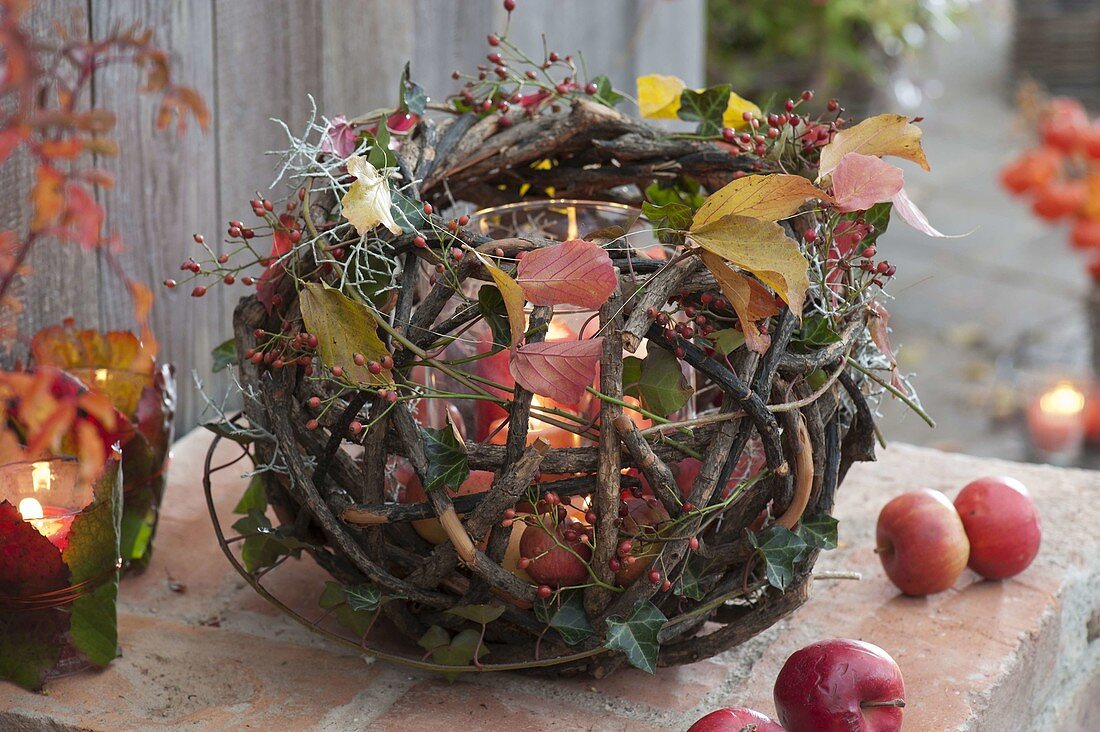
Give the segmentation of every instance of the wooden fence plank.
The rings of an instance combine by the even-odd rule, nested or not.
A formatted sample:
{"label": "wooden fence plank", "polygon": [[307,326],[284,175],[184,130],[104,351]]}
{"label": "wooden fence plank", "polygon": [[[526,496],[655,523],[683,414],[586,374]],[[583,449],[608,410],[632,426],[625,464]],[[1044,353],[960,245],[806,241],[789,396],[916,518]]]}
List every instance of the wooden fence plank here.
{"label": "wooden fence plank", "polygon": [[[186,428],[195,422],[198,396],[191,386],[191,369],[208,370],[208,354],[225,333],[223,304],[216,299],[191,299],[188,287],[170,291],[158,285],[166,277],[179,275],[178,264],[193,251],[192,233],[214,224],[217,197],[214,135],[201,136],[195,128],[180,140],[173,132],[153,130],[155,98],[134,93],[142,78],[133,67],[110,67],[97,75],[94,92],[96,103],[117,112],[121,154],[100,164],[115,174],[117,185],[103,197],[109,225],[119,231],[127,251],[120,259],[129,277],[150,284],[157,296],[152,320],[161,344],[161,357],[178,365],[180,426]],[[91,30],[94,38],[106,36],[114,24],[138,21],[157,30],[157,42],[171,53],[178,79],[206,91],[214,84],[213,15],[209,2],[159,2],[155,0],[116,0],[93,3]],[[112,328],[133,328],[132,305],[117,275],[103,263],[99,276],[102,325]]]}

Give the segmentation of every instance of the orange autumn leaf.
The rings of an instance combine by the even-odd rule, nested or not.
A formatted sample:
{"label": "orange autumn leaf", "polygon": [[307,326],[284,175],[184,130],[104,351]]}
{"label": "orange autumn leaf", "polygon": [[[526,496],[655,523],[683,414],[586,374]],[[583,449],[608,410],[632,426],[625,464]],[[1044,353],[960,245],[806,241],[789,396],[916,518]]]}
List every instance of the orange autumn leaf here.
{"label": "orange autumn leaf", "polygon": [[751,277],[735,270],[722,258],[706,250],[701,252],[701,258],[712,274],[740,320],[746,344],[751,350],[763,354],[770,345],[770,337],[759,332],[758,322],[777,314],[779,309],[771,292],[763,285]]}
{"label": "orange autumn leaf", "polygon": [[31,233],[39,233],[52,226],[58,221],[64,209],[65,203],[64,187],[65,177],[62,173],[47,165],[39,165],[36,171],[36,180],[29,197],[34,210],[30,226]]}
{"label": "orange autumn leaf", "polygon": [[65,185],[65,208],[61,223],[65,237],[81,246],[84,250],[94,250],[101,242],[101,232],[105,216],[104,210],[84,186],[71,182]]}
{"label": "orange autumn leaf", "polygon": [[77,330],[69,323],[42,329],[33,336],[31,343],[31,353],[37,365],[54,366],[61,369],[76,368],[111,368],[152,374],[155,362],[144,350],[142,341],[131,332],[115,331],[104,333],[94,330]]}

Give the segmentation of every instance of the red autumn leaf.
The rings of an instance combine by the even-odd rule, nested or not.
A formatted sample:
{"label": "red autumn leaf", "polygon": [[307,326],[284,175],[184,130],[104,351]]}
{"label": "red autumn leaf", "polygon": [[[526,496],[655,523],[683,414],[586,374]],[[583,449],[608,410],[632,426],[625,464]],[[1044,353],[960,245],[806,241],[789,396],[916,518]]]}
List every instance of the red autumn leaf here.
{"label": "red autumn leaf", "polygon": [[31,191],[30,198],[34,208],[34,212],[30,227],[32,232],[40,232],[54,225],[60,217],[65,206],[64,183],[65,178],[60,172],[47,165],[39,165],[36,171],[35,184]]}
{"label": "red autumn leaf", "polygon": [[904,182],[902,170],[893,165],[873,156],[852,152],[844,156],[832,174],[833,195],[837,210],[842,212],[865,211],[880,202],[888,201],[901,190]]}
{"label": "red autumn leaf", "polygon": [[26,136],[22,127],[14,127],[0,131],[0,164],[3,164],[16,148],[22,143]]}
{"label": "red autumn leaf", "polygon": [[0,577],[0,595],[12,597],[26,597],[61,590],[68,585],[69,571],[62,559],[61,551],[22,517],[15,506],[6,499],[0,502]]}
{"label": "red autumn leaf", "polygon": [[[257,299],[264,305],[268,312],[271,312],[275,290],[285,271],[285,265],[282,258],[292,250],[294,245],[290,237],[290,229],[278,228],[274,233],[272,239],[272,245],[269,256],[269,263],[257,283]],[[285,214],[280,218],[286,227],[289,216]],[[292,217],[289,222],[293,224]]]}
{"label": "red autumn leaf", "polygon": [[903,187],[892,198],[893,208],[908,225],[929,236],[936,237],[948,237],[932,226],[925,215],[908,196]]}
{"label": "red autumn leaf", "polygon": [[602,350],[602,337],[593,339],[535,343],[522,346],[509,363],[510,372],[515,381],[533,393],[547,397],[563,404],[576,404],[585,393],[585,388],[592,383]]}
{"label": "red autumn leaf", "polygon": [[105,215],[103,210],[88,190],[79,184],[69,183],[65,185],[66,207],[61,222],[66,237],[86,250],[94,250],[101,243],[101,231]]}
{"label": "red autumn leaf", "polygon": [[589,309],[597,309],[605,303],[618,284],[615,269],[607,252],[596,244],[582,240],[571,240],[566,242],[528,252],[519,262],[516,280],[521,287],[527,300],[536,305],[548,305],[569,304]]}
{"label": "red autumn leaf", "polygon": [[868,323],[868,327],[872,340],[883,355],[887,357],[891,365],[891,384],[903,392],[906,391],[898,373],[896,357],[893,351],[889,336],[889,314],[884,306],[877,301],[872,301],[870,305],[872,315]]}

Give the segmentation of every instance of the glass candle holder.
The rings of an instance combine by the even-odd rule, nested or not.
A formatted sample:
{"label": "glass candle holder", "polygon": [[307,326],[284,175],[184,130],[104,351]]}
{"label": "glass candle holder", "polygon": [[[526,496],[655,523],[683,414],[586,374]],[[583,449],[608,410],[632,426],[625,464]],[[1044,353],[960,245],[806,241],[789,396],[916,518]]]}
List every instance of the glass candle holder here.
{"label": "glass candle holder", "polygon": [[82,478],[81,465],[73,459],[55,458],[0,465],[0,677],[37,690],[49,678],[75,672],[91,666],[104,666],[118,655],[116,609],[120,557],[119,541],[122,501],[120,455],[116,452],[97,479]]}
{"label": "glass candle holder", "polygon": [[152,555],[153,543],[166,481],[170,445],[172,441],[176,395],[173,368],[169,365],[162,365],[155,370],[146,373],[113,367],[81,366],[67,366],[65,370],[91,388],[108,396],[116,409],[130,421],[129,427],[121,437],[123,478],[123,513],[121,537],[121,550],[126,572],[139,572],[148,566]]}
{"label": "glass candle holder", "polygon": [[1072,465],[1078,461],[1082,452],[1086,430],[1086,393],[1082,385],[1072,379],[1060,379],[1052,382],[1048,382],[1031,396],[1026,407],[1026,417],[1029,437],[1033,456],[1040,461],[1056,465]]}

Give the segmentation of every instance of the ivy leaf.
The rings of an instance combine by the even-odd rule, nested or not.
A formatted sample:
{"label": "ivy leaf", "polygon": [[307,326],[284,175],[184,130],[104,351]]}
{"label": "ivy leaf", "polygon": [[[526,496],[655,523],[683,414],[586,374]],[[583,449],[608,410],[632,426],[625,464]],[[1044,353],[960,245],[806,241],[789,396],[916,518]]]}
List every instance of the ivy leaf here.
{"label": "ivy leaf", "polygon": [[858,217],[863,219],[866,223],[875,228],[862,240],[861,245],[865,247],[869,246],[875,242],[887,229],[889,225],[893,204],[890,202],[883,202],[875,205]]}
{"label": "ivy leaf", "polygon": [[743,332],[732,328],[713,332],[711,335],[715,349],[723,355],[729,355],[745,344],[746,340]]}
{"label": "ivy leaf", "polygon": [[877,157],[851,152],[843,157],[832,174],[832,184],[834,203],[837,209],[842,212],[864,211],[879,203],[888,201],[901,190],[904,184],[903,173],[899,168]]}
{"label": "ivy leaf", "polygon": [[684,241],[684,231],[691,227],[693,211],[689,206],[678,201],[671,201],[661,205],[645,201],[642,205],[643,214],[652,224],[659,241],[666,244],[682,245]]}
{"label": "ivy leaf", "polygon": [[512,377],[525,388],[536,394],[550,398],[562,404],[576,404],[585,392],[585,388],[592,383],[602,351],[602,338],[586,339],[528,344],[521,347],[511,360],[509,366]]}
{"label": "ivy leaf", "polygon": [[367,161],[378,170],[397,167],[397,159],[395,154],[390,148],[390,135],[387,125],[381,123],[374,134],[363,130],[360,134],[366,145]]}
{"label": "ivy leaf", "polygon": [[[437,646],[431,650],[433,660],[438,663],[457,667],[468,666],[472,662],[477,663],[484,656],[489,653],[489,649],[481,642],[481,635],[477,630],[467,629],[456,634],[447,645]],[[453,680],[459,675],[444,672],[444,677]]]}
{"label": "ivy leaf", "polygon": [[523,338],[526,328],[526,318],[524,310],[524,292],[514,279],[502,270],[494,265],[486,257],[481,257],[482,264],[490,275],[505,305],[510,333],[509,347],[516,347]]}
{"label": "ivy leaf", "polygon": [[364,637],[372,627],[375,617],[377,611],[365,611],[357,610],[346,604],[336,608],[335,613],[336,621],[349,630],[356,636],[360,638]]}
{"label": "ivy leaf", "polygon": [[507,348],[511,345],[510,323],[505,303],[499,289],[494,286],[486,284],[480,287],[478,291],[478,306],[480,314],[489,327],[493,338],[493,345],[492,354]]}
{"label": "ivy leaf", "polygon": [[797,534],[809,547],[826,550],[836,549],[838,545],[838,520],[824,513],[803,520],[797,529]]}
{"label": "ivy leaf", "polygon": [[831,325],[829,318],[817,314],[806,318],[803,322],[801,327],[792,340],[792,347],[803,352],[811,351],[838,342],[840,338]]}
{"label": "ivy leaf", "polygon": [[902,115],[884,114],[869,118],[850,128],[838,131],[830,142],[820,150],[819,181],[833,172],[846,154],[856,152],[866,155],[880,157],[891,155],[915,162],[927,171],[931,169],[922,148],[920,128]]}
{"label": "ivy leaf", "polygon": [[682,177],[671,183],[665,182],[655,182],[645,188],[645,199],[655,205],[660,206],[675,202],[684,204],[694,211],[704,204],[705,199],[699,183],[690,178]]}
{"label": "ivy leaf", "polygon": [[607,649],[615,651],[622,651],[631,665],[652,674],[656,671],[659,650],[658,633],[668,618],[649,600],[643,599],[635,605],[630,617],[624,620],[616,616],[607,619]]}
{"label": "ivy leaf", "polygon": [[331,609],[337,607],[346,602],[346,598],[344,594],[344,587],[340,583],[333,581],[327,581],[324,586],[319,602],[320,607],[324,609]]}
{"label": "ivy leaf", "polygon": [[605,303],[617,286],[618,280],[611,259],[605,250],[592,242],[577,239],[530,251],[519,262],[516,280],[527,300],[536,305],[552,305],[569,304],[588,309],[597,309]]}
{"label": "ivy leaf", "polygon": [[395,297],[394,279],[385,258],[381,253],[365,247],[354,247],[343,264],[348,278],[355,281],[354,289],[377,308],[385,308]]}
{"label": "ivy leaf", "polygon": [[[667,416],[683,407],[694,392],[683,373],[678,360],[674,355],[661,348],[654,347],[649,350],[645,359],[640,361],[636,381],[628,382],[625,359],[623,380],[624,390],[632,396],[640,398],[645,408],[662,416]],[[632,387],[627,390],[628,383],[633,383]]]}
{"label": "ivy leaf", "polygon": [[373,612],[380,606],[382,598],[380,590],[375,586],[368,584],[359,584],[351,587],[343,588],[347,603],[353,610]]}
{"label": "ivy leaf", "polygon": [[703,261],[728,299],[731,306],[737,314],[742,326],[742,334],[744,341],[751,350],[761,354],[765,353],[770,345],[770,336],[760,333],[758,322],[780,312],[771,293],[756,280],[740,272],[733,270],[724,259],[704,249],[701,255]]}
{"label": "ivy leaf", "polygon": [[421,86],[410,80],[410,65],[407,61],[402,74],[399,91],[399,110],[420,116],[424,114],[429,98]]}
{"label": "ivy leaf", "polygon": [[788,305],[793,313],[800,317],[806,293],[809,287],[808,262],[793,239],[787,237],[782,227],[775,223],[739,215],[728,215],[692,229],[690,236],[699,245],[737,267],[750,272],[775,291]]}
{"label": "ivy leaf", "polygon": [[232,511],[237,514],[246,515],[255,510],[262,512],[266,510],[268,504],[264,485],[264,481],[261,475],[257,474],[252,476],[248,485],[245,491]]}
{"label": "ivy leaf", "polygon": [[230,366],[235,365],[237,358],[235,338],[231,338],[218,345],[211,353],[213,361],[212,368],[213,373],[219,372]]}
{"label": "ivy leaf", "polygon": [[639,399],[638,385],[641,379],[642,359],[635,356],[628,356],[623,358],[623,365],[622,380],[624,393]]}
{"label": "ivy leaf", "polygon": [[830,197],[808,180],[800,176],[787,174],[748,175],[731,182],[709,196],[694,215],[691,228],[695,229],[728,216],[735,215],[771,222],[791,216],[808,200],[815,198],[830,201]]}
{"label": "ivy leaf", "polygon": [[399,190],[394,189],[391,193],[391,209],[395,222],[407,233],[423,229],[428,220],[424,213],[423,204]]}
{"label": "ivy leaf", "polygon": [[710,87],[700,91],[686,89],[681,93],[680,106],[677,115],[681,120],[698,122],[696,134],[709,137],[719,135],[724,125],[725,112],[729,103],[731,92],[729,85],[723,84]]}
{"label": "ivy leaf", "polygon": [[703,599],[704,595],[700,580],[700,576],[697,572],[693,562],[689,561],[685,567],[679,583],[674,586],[674,594],[690,599],[698,601]]}
{"label": "ivy leaf", "polygon": [[446,488],[456,491],[467,479],[470,473],[465,443],[458,434],[453,424],[448,420],[447,426],[438,429],[427,427],[420,428],[424,441],[424,451],[428,464],[424,484],[426,490],[436,490]]}
{"label": "ivy leaf", "polygon": [[610,80],[606,75],[600,75],[590,80],[590,83],[595,84],[596,88],[596,93],[590,96],[596,101],[609,107],[614,107],[624,99],[625,97],[614,90]]}
{"label": "ivy leaf", "polygon": [[445,629],[437,625],[432,625],[418,641],[418,645],[428,651],[444,646],[450,643],[450,636]]}
{"label": "ivy leaf", "polygon": [[579,592],[572,592],[566,596],[560,606],[546,622],[559,633],[565,643],[569,645],[575,645],[592,636],[594,632],[584,609],[582,597]]}
{"label": "ivy leaf", "polygon": [[506,608],[502,605],[497,603],[492,603],[488,604],[474,604],[458,606],[451,608],[446,611],[449,614],[466,619],[479,624],[485,625],[498,619],[504,612]]}
{"label": "ivy leaf", "polygon": [[794,578],[794,564],[801,558],[808,547],[807,543],[798,535],[782,526],[773,526],[758,534],[749,533],[749,539],[765,563],[766,578],[771,585],[782,591],[788,587]]}
{"label": "ivy leaf", "polygon": [[378,375],[370,373],[367,365],[357,366],[353,359],[356,353],[362,354],[369,361],[379,362],[390,353],[377,334],[377,323],[373,314],[368,308],[347,298],[338,290],[330,288],[320,283],[306,283],[300,294],[300,305],[306,330],[318,338],[317,350],[322,362],[330,368],[340,366],[353,383],[376,386],[389,384],[392,380],[390,372],[384,368]]}

